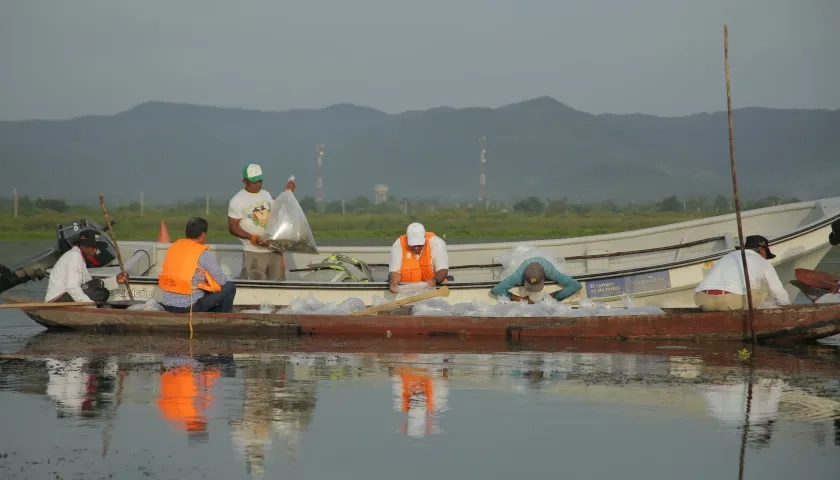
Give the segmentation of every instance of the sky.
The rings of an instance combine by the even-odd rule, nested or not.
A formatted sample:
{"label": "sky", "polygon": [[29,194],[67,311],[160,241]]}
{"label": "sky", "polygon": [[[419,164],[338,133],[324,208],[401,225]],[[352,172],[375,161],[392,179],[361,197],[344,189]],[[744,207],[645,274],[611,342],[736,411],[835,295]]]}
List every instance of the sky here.
{"label": "sky", "polygon": [[116,114],[148,100],[268,110],[319,108],[339,103],[352,103],[392,113],[438,107],[496,107],[541,96],[552,97],[576,109],[594,113],[644,113],[667,116],[726,110],[723,28],[728,23],[733,107],[760,106],[777,108],[840,109],[840,0],[413,0],[179,0],[0,0],[0,120],[56,119],[95,114]]}

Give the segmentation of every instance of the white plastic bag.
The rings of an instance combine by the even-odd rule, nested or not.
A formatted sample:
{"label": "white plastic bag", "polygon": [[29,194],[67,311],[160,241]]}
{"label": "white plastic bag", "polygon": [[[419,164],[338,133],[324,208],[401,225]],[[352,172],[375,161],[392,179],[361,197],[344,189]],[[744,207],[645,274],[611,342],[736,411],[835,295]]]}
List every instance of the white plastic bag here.
{"label": "white plastic bag", "polygon": [[535,257],[542,257],[548,260],[559,271],[563,272],[565,265],[565,259],[561,257],[557,258],[540,248],[529,245],[518,245],[502,255],[499,259],[503,269],[502,278],[505,278],[513,274],[521,265],[525,260]]}
{"label": "white plastic bag", "polygon": [[264,238],[270,242],[273,248],[289,252],[310,253],[315,254],[319,253],[307,219],[300,205],[291,191],[286,190],[275,198],[272,204],[268,221],[266,225]]}

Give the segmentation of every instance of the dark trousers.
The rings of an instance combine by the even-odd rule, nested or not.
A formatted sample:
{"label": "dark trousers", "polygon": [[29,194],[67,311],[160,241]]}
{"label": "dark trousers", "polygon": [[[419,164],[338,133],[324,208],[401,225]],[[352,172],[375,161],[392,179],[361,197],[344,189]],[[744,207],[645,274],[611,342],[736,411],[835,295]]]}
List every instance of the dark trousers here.
{"label": "dark trousers", "polygon": [[[92,279],[92,280],[82,285],[82,291],[93,301],[99,303],[103,303],[107,301],[110,295],[109,290],[105,288],[101,279]],[[57,302],[76,302],[69,294],[65,292],[57,299],[53,301]]]}
{"label": "dark trousers", "polygon": [[[232,312],[234,299],[236,291],[235,283],[231,281],[227,281],[221,288],[220,292],[205,293],[205,295],[194,303],[191,310],[196,313],[201,312],[207,312],[228,313]],[[190,307],[174,307],[166,305],[161,305],[165,310],[172,313],[186,313],[190,311]]]}

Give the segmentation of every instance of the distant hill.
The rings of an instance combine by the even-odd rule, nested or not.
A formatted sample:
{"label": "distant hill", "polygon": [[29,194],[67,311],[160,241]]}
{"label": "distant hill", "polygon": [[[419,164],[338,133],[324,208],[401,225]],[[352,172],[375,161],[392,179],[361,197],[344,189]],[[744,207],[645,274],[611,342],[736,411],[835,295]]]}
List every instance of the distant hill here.
{"label": "distant hill", "polygon": [[[299,195],[315,195],[316,143],[325,143],[324,184],[326,200],[373,195],[374,184],[386,183],[395,198],[437,198],[470,203],[478,198],[479,136],[487,136],[487,191],[489,199],[507,201],[530,196],[589,200],[648,201],[669,196],[731,194],[726,112],[705,113],[675,118],[640,115],[589,114],[569,107],[547,96],[497,108],[437,108],[391,115],[369,108],[343,104],[316,110],[262,111],[150,102],[112,116],[90,116],[58,121],[0,122],[0,196],[8,196],[15,185],[22,195],[96,201],[99,190],[115,203],[137,199],[143,189],[147,203],[187,200],[207,194],[224,202],[240,188],[240,173],[245,162],[261,163],[266,175],[265,188],[277,195],[289,174],[296,174]],[[736,157],[740,192],[748,198],[772,194],[810,198],[838,194],[834,184],[840,176],[840,111],[745,108],[733,112]]]}

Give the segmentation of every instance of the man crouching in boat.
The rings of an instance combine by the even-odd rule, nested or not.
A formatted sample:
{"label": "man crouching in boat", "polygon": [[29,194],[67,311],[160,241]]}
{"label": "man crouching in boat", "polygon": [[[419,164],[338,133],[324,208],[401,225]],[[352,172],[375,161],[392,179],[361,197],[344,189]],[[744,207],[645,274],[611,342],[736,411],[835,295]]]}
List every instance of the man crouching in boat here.
{"label": "man crouching in boat", "polygon": [[228,313],[232,311],[235,294],[235,284],[224,275],[206,243],[208,224],[204,218],[192,217],[187,222],[185,232],[186,238],[177,240],[167,250],[158,284],[163,293],[161,305],[165,310],[173,313],[200,312],[211,312]]}
{"label": "man crouching in boat", "polygon": [[448,274],[448,255],[445,242],[432,232],[426,232],[424,226],[419,223],[412,223],[407,228],[406,233],[398,238],[392,246],[389,264],[389,288],[391,292],[398,293],[397,287],[401,282],[408,283],[426,282],[432,287],[440,285],[446,281]]}
{"label": "man crouching in boat", "polygon": [[84,230],[79,233],[74,246],[60,257],[50,273],[45,302],[94,302],[103,303],[107,301],[110,295],[109,286],[113,289],[117,288],[117,283],[124,283],[128,277],[122,272],[116,276],[116,280],[112,277],[105,279],[93,279],[87,268],[86,259],[96,257],[98,250],[107,248],[107,243],[96,240],[96,233],[92,230]]}
{"label": "man crouching in boat", "polygon": [[[741,252],[737,249],[724,256],[715,263],[705,277],[695,289],[695,302],[702,311],[720,311],[743,310],[748,309]],[[750,279],[754,307],[758,308],[772,295],[778,305],[790,305],[791,302],[773,266],[769,261],[777,256],[770,252],[768,239],[759,235],[752,235],[745,238],[744,245]]]}
{"label": "man crouching in boat", "polygon": [[[530,303],[535,303],[545,297],[544,284],[546,278],[553,281],[563,288],[550,294],[556,301],[561,301],[575,294],[581,289],[582,285],[575,279],[558,271],[550,261],[542,257],[533,257],[523,261],[515,272],[504,279],[492,289],[490,293],[498,297],[506,297],[515,301],[526,300]],[[514,288],[519,293],[511,293]]]}

